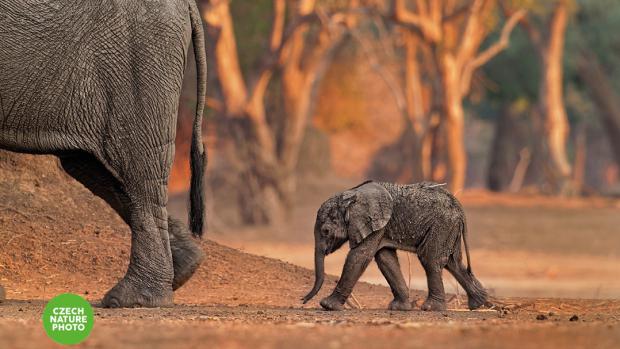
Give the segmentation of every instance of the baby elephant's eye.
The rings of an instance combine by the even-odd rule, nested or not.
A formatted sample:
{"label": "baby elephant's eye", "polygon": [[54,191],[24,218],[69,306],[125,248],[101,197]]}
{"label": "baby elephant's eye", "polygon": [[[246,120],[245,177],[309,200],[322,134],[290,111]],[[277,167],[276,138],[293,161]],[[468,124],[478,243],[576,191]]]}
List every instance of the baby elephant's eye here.
{"label": "baby elephant's eye", "polygon": [[321,234],[324,236],[328,236],[329,232],[330,231],[326,228],[322,228],[321,230]]}

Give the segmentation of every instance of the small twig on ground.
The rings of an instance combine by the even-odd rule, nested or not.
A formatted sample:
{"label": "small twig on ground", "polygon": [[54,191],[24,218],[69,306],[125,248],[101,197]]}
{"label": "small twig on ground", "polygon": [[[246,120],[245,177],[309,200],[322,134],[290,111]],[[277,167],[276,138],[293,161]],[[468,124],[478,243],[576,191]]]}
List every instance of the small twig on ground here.
{"label": "small twig on ground", "polygon": [[31,217],[22,212],[12,207],[2,206],[1,208],[0,206],[0,210],[6,211],[10,211],[20,215],[25,218],[27,219]]}
{"label": "small twig on ground", "polygon": [[357,309],[363,309],[363,307],[359,301],[358,301],[353,292],[352,292],[350,296],[351,298],[355,303],[357,307]]}
{"label": "small twig on ground", "polygon": [[25,234],[18,234],[13,236],[7,241],[7,242],[5,246],[8,246],[11,242],[11,241],[24,235]]}

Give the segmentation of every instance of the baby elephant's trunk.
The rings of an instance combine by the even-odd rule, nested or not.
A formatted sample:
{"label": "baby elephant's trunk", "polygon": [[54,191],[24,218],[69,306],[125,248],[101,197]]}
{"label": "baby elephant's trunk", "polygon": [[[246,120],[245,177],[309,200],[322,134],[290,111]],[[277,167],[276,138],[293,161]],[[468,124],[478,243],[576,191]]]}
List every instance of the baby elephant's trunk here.
{"label": "baby elephant's trunk", "polygon": [[302,298],[304,305],[310,300],[318,293],[321,288],[324,281],[325,272],[324,271],[324,264],[325,254],[320,245],[317,240],[315,248],[315,281],[314,285],[312,289],[306,296]]}

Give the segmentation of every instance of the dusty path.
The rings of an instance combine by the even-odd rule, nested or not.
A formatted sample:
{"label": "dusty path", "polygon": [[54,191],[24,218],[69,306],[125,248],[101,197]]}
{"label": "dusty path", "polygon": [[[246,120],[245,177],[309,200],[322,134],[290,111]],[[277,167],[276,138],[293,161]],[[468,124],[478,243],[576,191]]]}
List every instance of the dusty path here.
{"label": "dusty path", "polygon": [[[617,348],[620,344],[620,302],[541,300],[535,302],[523,300],[504,300],[510,304],[500,311],[449,311],[441,313],[411,312],[392,312],[384,310],[349,310],[335,313],[312,309],[298,309],[257,306],[230,307],[226,306],[180,305],[165,309],[132,309],[118,310],[96,309],[95,327],[90,338],[78,347],[85,348],[277,348],[339,348],[344,347],[363,348],[426,348],[430,347],[487,348],[501,347],[506,348]],[[45,301],[10,301],[0,306],[0,342],[3,348],[35,348],[56,347],[42,332],[40,317]]]}

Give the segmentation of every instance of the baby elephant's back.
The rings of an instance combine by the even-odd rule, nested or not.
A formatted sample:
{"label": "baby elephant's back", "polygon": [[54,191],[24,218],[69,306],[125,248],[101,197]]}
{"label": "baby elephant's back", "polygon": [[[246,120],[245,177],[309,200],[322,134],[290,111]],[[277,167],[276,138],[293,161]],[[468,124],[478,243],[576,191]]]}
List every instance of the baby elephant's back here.
{"label": "baby elephant's back", "polygon": [[409,185],[402,185],[387,183],[381,183],[391,194],[394,204],[391,220],[386,227],[386,236],[397,243],[418,248],[427,240],[430,234],[435,235],[433,241],[441,240],[445,243],[455,239],[458,235],[461,227],[465,222],[464,212],[458,200],[442,186],[429,182],[423,182]]}

